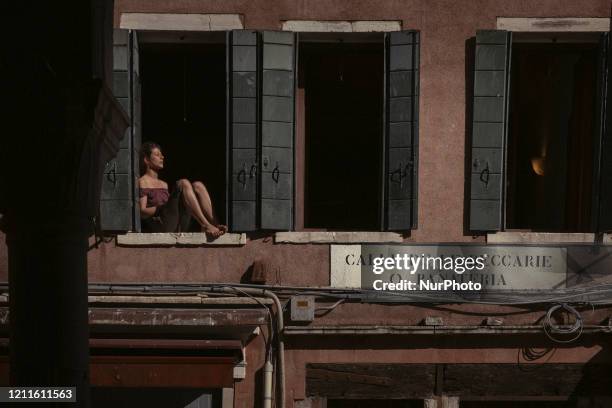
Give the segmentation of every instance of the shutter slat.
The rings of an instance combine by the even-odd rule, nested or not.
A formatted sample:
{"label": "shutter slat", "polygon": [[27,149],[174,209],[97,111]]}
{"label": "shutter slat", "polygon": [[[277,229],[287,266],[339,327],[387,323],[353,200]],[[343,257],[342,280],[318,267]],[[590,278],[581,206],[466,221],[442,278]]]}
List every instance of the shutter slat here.
{"label": "shutter slat", "polygon": [[505,95],[505,81],[504,79],[505,71],[475,71],[475,82],[474,96],[484,96],[497,97]]}
{"label": "shutter slat", "polygon": [[502,170],[503,152],[501,148],[488,148],[472,147],[472,173],[479,174],[483,172],[501,174]]}
{"label": "shutter slat", "polygon": [[277,171],[281,173],[291,173],[293,168],[293,153],[291,148],[279,147],[262,146],[262,170],[264,173]]}
{"label": "shutter slat", "polygon": [[233,138],[233,147],[238,149],[242,149],[246,148],[251,149],[256,149],[256,135],[257,129],[256,124],[252,123],[246,123],[248,124],[240,123],[235,123],[232,128]]}
{"label": "shutter slat", "polygon": [[253,72],[256,70],[257,60],[257,53],[256,47],[252,46],[238,46],[234,45],[232,48],[232,70],[235,72],[239,72],[246,71]]}
{"label": "shutter slat", "polygon": [[[493,45],[479,44],[477,43],[476,48],[476,53],[475,70],[505,70],[506,64],[507,45]],[[480,41],[477,37],[477,42]]]}
{"label": "shutter slat", "polygon": [[263,76],[263,95],[273,95],[289,97],[293,96],[294,81],[293,80],[293,72],[289,71],[271,70],[265,70]]}
{"label": "shutter slat", "polygon": [[390,230],[409,230],[417,226],[417,204],[418,133],[419,33],[415,31],[388,33],[385,38],[386,66],[386,80],[385,99],[386,111],[385,120],[386,148],[383,168],[385,172],[384,197],[384,228]]}
{"label": "shutter slat", "polygon": [[295,56],[295,42],[294,33],[288,32],[273,32],[265,31],[262,36],[262,83],[261,174],[261,225],[262,229],[281,230],[290,230],[293,226],[293,206],[294,108]]}
{"label": "shutter slat", "polygon": [[[471,197],[476,200],[495,200],[500,196],[501,180],[501,174],[472,174],[471,179],[471,185],[474,186],[471,193]],[[482,179],[488,176],[488,180]]]}
{"label": "shutter slat", "polygon": [[132,203],[127,200],[101,200],[100,215],[103,230],[112,231],[120,231],[125,229],[125,225],[131,224],[131,218]]}
{"label": "shutter slat", "polygon": [[233,123],[256,123],[257,117],[257,99],[254,97],[250,98],[232,98],[232,117]]}
{"label": "shutter slat", "polygon": [[230,101],[230,154],[231,188],[229,196],[230,206],[229,228],[233,231],[254,231],[257,227],[257,196],[258,190],[257,135],[258,130],[257,123],[258,82],[257,71],[257,33],[250,30],[236,30],[231,33],[229,43],[231,59],[229,66],[231,82]]}
{"label": "shutter slat", "polygon": [[125,148],[120,148],[117,154],[118,155],[106,164],[104,173],[106,174],[112,170],[114,170],[116,174],[130,174],[130,169],[131,161],[130,157],[131,153],[129,149]]}
{"label": "shutter slat", "polygon": [[290,148],[292,146],[293,134],[293,124],[284,122],[264,122],[262,125],[262,143],[267,146],[284,147]]}
{"label": "shutter slat", "polygon": [[234,200],[241,201],[252,201],[252,197],[256,196],[257,192],[257,185],[248,173],[248,172],[241,174],[235,174],[233,178],[232,176],[233,184],[232,188]]}
{"label": "shutter slat", "polygon": [[131,185],[130,178],[130,174],[117,174],[107,173],[103,176],[109,181],[103,183],[101,193],[101,199],[107,199],[111,200],[118,196],[127,196],[131,195],[130,192]]}
{"label": "shutter slat", "polygon": [[390,123],[389,128],[389,147],[413,147],[413,121],[409,122],[402,122]]}
{"label": "shutter slat", "polygon": [[140,55],[138,38],[136,31],[131,31],[132,41],[132,62],[131,67],[132,77],[131,81],[132,91],[132,96],[133,128],[131,144],[132,160],[132,172],[131,176],[132,182],[132,192],[133,230],[137,232],[141,232],[139,196],[139,186],[138,179],[140,176],[140,155],[139,153],[142,140],[141,88],[139,56]]}
{"label": "shutter slat", "polygon": [[474,67],[473,110],[470,187],[470,231],[496,231],[502,229],[505,138],[507,115],[507,94],[510,36],[505,30],[477,31]]}
{"label": "shutter slat", "polygon": [[473,109],[474,121],[479,122],[488,122],[505,123],[505,101],[503,96],[497,97],[484,97],[474,96],[474,107]]}
{"label": "shutter slat", "polygon": [[137,153],[134,147],[140,145],[140,86],[138,66],[138,44],[135,32],[116,29],[113,36],[113,93],[130,118],[130,125],[119,145],[120,148],[115,158],[106,164],[103,174],[100,202],[100,225],[102,230],[113,231],[139,231],[138,193],[137,189],[138,165]]}
{"label": "shutter slat", "polygon": [[289,123],[293,123],[293,98],[280,96],[264,95],[262,98],[262,121],[272,121]]}
{"label": "shutter slat", "polygon": [[237,97],[256,98],[257,95],[256,90],[256,72],[234,72],[232,76],[232,96]]}
{"label": "shutter slat", "polygon": [[391,97],[412,96],[414,91],[413,86],[413,80],[414,72],[411,70],[407,71],[391,72],[390,75],[390,84],[389,91]]}
{"label": "shutter slat", "polygon": [[269,199],[290,200],[292,195],[292,173],[279,173],[277,177],[278,177],[278,182],[270,183],[264,183],[262,186],[262,199]]}
{"label": "shutter slat", "polygon": [[120,98],[129,98],[129,76],[128,71],[113,71],[113,93],[115,97]]}
{"label": "shutter slat", "polygon": [[504,123],[498,123],[477,122],[473,123],[472,136],[473,137],[472,142],[474,146],[485,147],[502,148],[503,144],[504,127]]}
{"label": "shutter slat", "polygon": [[251,166],[256,162],[257,154],[256,149],[251,148],[241,149],[234,147],[233,151],[232,160],[232,172],[236,175],[240,174],[244,171],[246,171],[248,175],[251,171]]}

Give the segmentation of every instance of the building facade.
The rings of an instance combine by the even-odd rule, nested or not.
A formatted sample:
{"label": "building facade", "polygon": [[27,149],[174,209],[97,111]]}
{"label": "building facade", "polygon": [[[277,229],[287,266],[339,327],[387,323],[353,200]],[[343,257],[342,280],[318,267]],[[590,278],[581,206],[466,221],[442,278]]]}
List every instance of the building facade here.
{"label": "building facade", "polygon": [[[589,0],[574,2],[432,1],[339,2],[311,1],[114,1],[113,93],[131,120],[117,154],[104,170],[96,232],[88,252],[92,406],[259,407],[272,398],[277,406],[306,407],[605,407],[612,406],[608,253],[612,223],[612,135],[607,112],[610,15],[608,2]],[[499,290],[486,297],[463,296],[454,292],[393,294],[368,289],[364,277],[372,266],[371,253],[446,253],[485,252],[510,274],[525,268],[519,281],[506,274],[474,277],[485,287]],[[210,192],[218,217],[230,226],[228,233],[214,240],[193,228],[185,233],[148,233],[142,229],[138,207],[139,147],[143,141],[159,142],[167,159],[164,180],[202,180]],[[546,257],[581,244],[590,255],[562,258],[573,273],[549,279]],[[8,252],[0,247],[0,280],[8,280]],[[7,359],[0,379],[8,384]]]}

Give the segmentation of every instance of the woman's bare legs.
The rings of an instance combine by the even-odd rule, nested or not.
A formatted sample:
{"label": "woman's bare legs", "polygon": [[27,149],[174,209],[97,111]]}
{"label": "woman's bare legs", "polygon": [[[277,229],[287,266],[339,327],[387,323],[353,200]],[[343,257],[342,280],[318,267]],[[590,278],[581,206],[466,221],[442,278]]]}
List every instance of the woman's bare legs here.
{"label": "woman's bare legs", "polygon": [[194,192],[194,189],[189,181],[185,179],[180,179],[178,183],[182,191],[182,197],[185,205],[192,215],[201,226],[203,231],[214,237],[217,237],[223,234],[224,232],[211,223],[204,214],[200,206],[200,204]]}
{"label": "woman's bare legs", "polygon": [[192,184],[193,188],[196,194],[201,208],[204,215],[210,223],[220,229],[223,233],[227,232],[227,226],[220,224],[214,214],[211,200],[210,195],[202,182],[197,181]]}

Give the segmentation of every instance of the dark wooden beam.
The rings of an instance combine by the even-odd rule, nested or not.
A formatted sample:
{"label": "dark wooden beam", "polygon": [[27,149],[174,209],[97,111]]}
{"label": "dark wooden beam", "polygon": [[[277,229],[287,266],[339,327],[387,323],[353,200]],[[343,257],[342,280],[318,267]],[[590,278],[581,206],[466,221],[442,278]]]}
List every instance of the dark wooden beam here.
{"label": "dark wooden beam", "polygon": [[182,309],[160,308],[91,308],[89,314],[90,325],[134,326],[196,326],[215,327],[238,326],[258,326],[267,324],[267,312],[262,309]]}
{"label": "dark wooden beam", "polygon": [[234,359],[230,357],[162,357],[136,356],[92,356],[90,368],[91,376],[91,384],[95,386],[120,387],[182,387],[205,388],[220,388],[233,386],[233,375]]}
{"label": "dark wooden beam", "polygon": [[598,364],[445,364],[441,365],[425,364],[308,364],[306,371],[306,391],[308,396],[317,397],[359,399],[367,398],[396,399],[428,398],[434,395],[457,395],[464,399],[473,399],[506,400],[514,398],[526,400],[530,398],[545,398],[551,400],[562,400],[576,398],[582,396],[612,396],[612,365]]}
{"label": "dark wooden beam", "polygon": [[397,364],[309,364],[306,371],[306,390],[308,396],[324,396],[330,399],[338,398],[355,399],[371,398],[398,399],[418,398],[425,395],[429,396],[433,395],[435,380],[435,365],[419,364],[406,365]]}

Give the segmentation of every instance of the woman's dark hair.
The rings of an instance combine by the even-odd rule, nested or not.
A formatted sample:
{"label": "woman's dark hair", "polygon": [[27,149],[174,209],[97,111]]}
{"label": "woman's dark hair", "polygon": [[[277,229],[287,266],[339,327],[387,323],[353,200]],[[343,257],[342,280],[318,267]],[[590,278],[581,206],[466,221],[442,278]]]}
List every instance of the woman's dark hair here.
{"label": "woman's dark hair", "polygon": [[153,150],[157,148],[157,149],[161,150],[160,145],[154,142],[148,141],[150,142],[145,142],[141,145],[140,150],[140,173],[141,177],[146,171],[146,165],[144,161],[145,157],[150,159]]}

